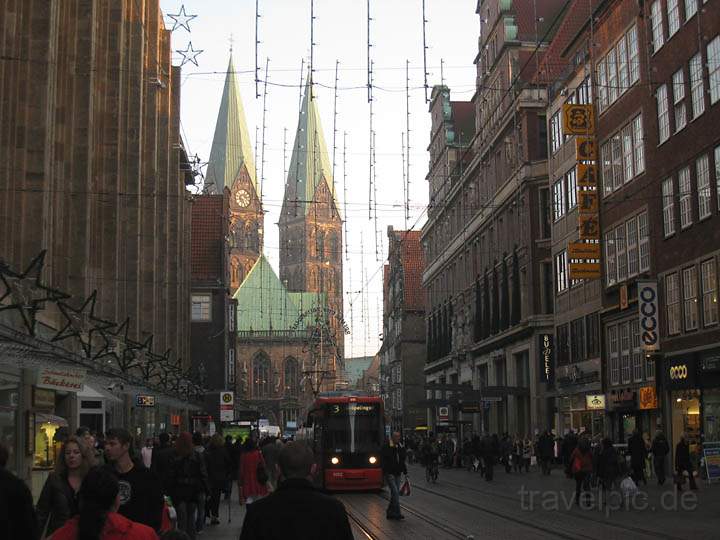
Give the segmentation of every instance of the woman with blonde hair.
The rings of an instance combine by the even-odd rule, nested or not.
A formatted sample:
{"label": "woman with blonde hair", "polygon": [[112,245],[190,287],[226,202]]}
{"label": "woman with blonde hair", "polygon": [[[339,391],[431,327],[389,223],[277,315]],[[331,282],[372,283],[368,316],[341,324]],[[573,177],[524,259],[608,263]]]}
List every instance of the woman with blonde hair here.
{"label": "woman with blonde hair", "polygon": [[88,447],[82,439],[76,436],[70,436],[64,442],[59,453],[54,472],[50,473],[45,483],[37,504],[37,514],[39,530],[43,532],[44,537],[48,537],[72,517],[78,513],[78,494],[83,480],[94,463],[94,454],[92,449]]}

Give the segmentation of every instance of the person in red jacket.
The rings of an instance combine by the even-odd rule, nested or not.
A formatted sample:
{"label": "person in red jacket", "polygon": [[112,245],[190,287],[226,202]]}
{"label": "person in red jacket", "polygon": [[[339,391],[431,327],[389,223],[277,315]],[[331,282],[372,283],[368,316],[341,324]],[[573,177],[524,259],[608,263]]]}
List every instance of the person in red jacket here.
{"label": "person in red jacket", "polygon": [[[256,500],[265,496],[268,494],[267,485],[267,472],[265,469],[265,463],[261,452],[257,445],[256,438],[253,433],[247,440],[240,458],[238,481],[241,504],[244,498],[245,503],[249,504]],[[264,479],[257,476],[265,475],[265,479],[261,482]]]}
{"label": "person in red jacket", "polygon": [[95,467],[90,470],[84,480],[79,493],[79,503],[80,513],[66,523],[52,534],[51,540],[77,540],[78,538],[104,540],[157,540],[157,536],[154,530],[148,526],[129,520],[117,512],[120,504],[118,480],[112,472],[104,468]]}
{"label": "person in red jacket", "polygon": [[581,437],[576,448],[571,452],[570,461],[571,470],[576,482],[576,490],[575,503],[581,506],[581,492],[588,491],[588,481],[593,470],[592,452],[590,442],[586,437]]}

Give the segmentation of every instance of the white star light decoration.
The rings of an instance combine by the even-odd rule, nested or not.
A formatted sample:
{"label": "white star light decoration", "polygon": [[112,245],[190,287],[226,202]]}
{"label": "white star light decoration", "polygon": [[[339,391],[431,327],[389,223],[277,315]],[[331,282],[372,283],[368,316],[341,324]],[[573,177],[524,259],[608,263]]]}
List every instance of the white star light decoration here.
{"label": "white star light decoration", "polygon": [[192,42],[189,42],[187,48],[184,50],[176,50],[176,52],[182,55],[183,59],[180,65],[183,66],[185,63],[190,62],[197,66],[198,64],[196,57],[204,50],[197,50],[193,49]]}
{"label": "white star light decoration", "polygon": [[197,15],[188,15],[186,14],[184,5],[182,5],[178,14],[173,15],[169,14],[168,17],[174,21],[171,31],[175,31],[179,27],[183,28],[189,32],[191,31],[189,25],[189,21],[197,17]]}

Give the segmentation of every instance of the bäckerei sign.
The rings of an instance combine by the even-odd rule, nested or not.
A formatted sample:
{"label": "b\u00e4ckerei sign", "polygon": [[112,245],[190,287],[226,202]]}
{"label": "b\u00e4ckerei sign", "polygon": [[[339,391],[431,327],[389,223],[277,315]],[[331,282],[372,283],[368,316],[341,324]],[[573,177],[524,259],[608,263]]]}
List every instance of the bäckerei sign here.
{"label": "b\u00e4ckerei sign", "polygon": [[86,378],[86,370],[82,369],[63,367],[45,367],[38,370],[36,386],[41,388],[45,388],[69,392],[81,392],[84,388],[84,382]]}

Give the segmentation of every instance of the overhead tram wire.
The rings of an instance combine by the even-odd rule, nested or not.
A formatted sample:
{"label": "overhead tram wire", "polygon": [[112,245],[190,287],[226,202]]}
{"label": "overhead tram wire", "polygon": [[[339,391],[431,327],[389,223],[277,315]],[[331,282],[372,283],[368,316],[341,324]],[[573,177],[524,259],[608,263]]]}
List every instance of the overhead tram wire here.
{"label": "overhead tram wire", "polygon": [[263,109],[262,116],[262,132],[261,155],[261,171],[259,191],[260,191],[260,199],[262,203],[264,185],[265,183],[265,151],[266,145],[265,141],[266,127],[266,116],[267,112],[266,101],[268,92],[267,89],[269,58],[266,58],[265,74],[265,82],[263,90],[263,96],[262,105]]}
{"label": "overhead tram wire", "polygon": [[343,133],[343,214],[344,242],[343,242],[345,258],[346,262],[349,263],[348,252],[348,232],[347,228],[348,218],[347,201],[348,197],[347,192],[347,159],[346,155],[347,143],[347,133],[345,130]]}
{"label": "overhead tram wire", "polygon": [[339,60],[336,59],[335,72],[334,98],[333,103],[333,139],[332,145],[333,149],[332,160],[332,172],[333,184],[335,181],[336,157],[336,152],[337,148],[336,143],[337,131],[337,119],[338,115],[337,106],[338,78],[338,74]]}
{"label": "overhead tram wire", "polygon": [[424,84],[425,100],[428,104],[430,100],[428,94],[428,80],[427,59],[427,53],[428,45],[427,47],[426,28],[428,21],[426,17],[426,4],[425,0],[422,0],[422,25],[423,47],[423,55],[424,77]]}
{"label": "overhead tram wire", "polygon": [[259,0],[255,0],[255,42],[254,46],[255,52],[255,66],[254,70],[255,74],[255,96],[257,100],[260,96],[259,89],[259,75],[258,52],[258,45],[260,44],[259,35],[259,20],[261,16],[259,12]]}
{"label": "overhead tram wire", "polygon": [[410,109],[409,104],[410,100],[409,81],[409,59],[406,59],[406,121],[405,144],[405,150],[407,153],[404,160],[405,172],[404,170],[405,186],[405,230],[407,230],[407,224],[409,220],[410,188],[410,152],[411,148],[410,133]]}

